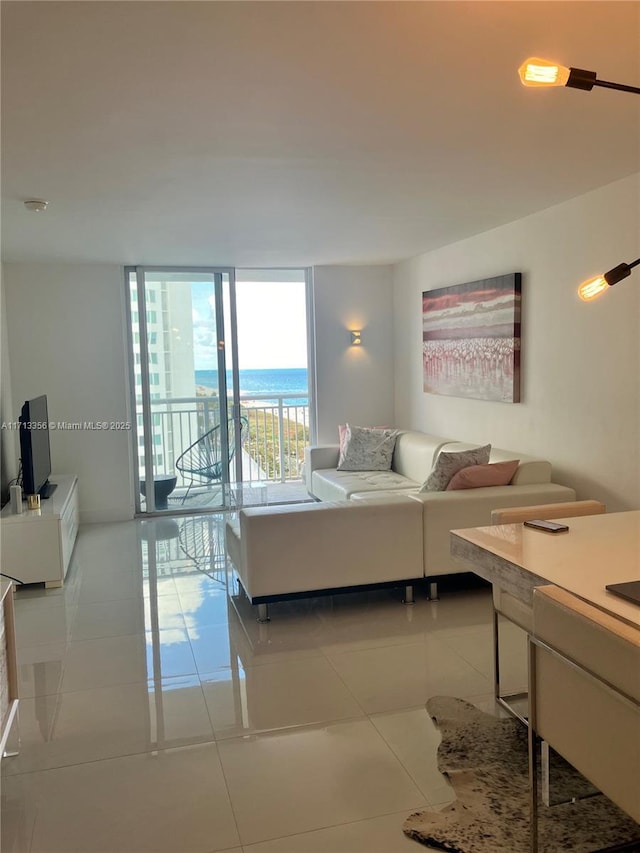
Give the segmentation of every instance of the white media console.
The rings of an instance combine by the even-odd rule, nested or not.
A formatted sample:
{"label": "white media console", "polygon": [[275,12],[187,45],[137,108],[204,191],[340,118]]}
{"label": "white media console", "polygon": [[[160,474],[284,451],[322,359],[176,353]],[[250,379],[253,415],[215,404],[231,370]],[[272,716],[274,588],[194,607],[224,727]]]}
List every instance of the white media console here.
{"label": "white media console", "polygon": [[50,481],[58,486],[50,498],[41,501],[40,510],[26,510],[26,504],[23,513],[15,513],[8,503],[0,513],[0,548],[2,571],[25,583],[44,582],[47,588],[62,586],[71,558],[77,534],[79,513],[77,476],[51,474]]}

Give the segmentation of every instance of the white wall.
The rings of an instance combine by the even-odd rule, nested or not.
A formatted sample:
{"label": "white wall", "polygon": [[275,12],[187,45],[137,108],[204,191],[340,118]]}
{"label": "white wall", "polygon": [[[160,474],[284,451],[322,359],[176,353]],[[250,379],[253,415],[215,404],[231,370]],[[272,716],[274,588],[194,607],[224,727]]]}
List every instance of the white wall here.
{"label": "white wall", "polygon": [[4,267],[0,271],[0,418],[3,425],[0,435],[0,474],[2,494],[3,499],[7,499],[9,482],[18,476],[18,451],[17,432],[9,426],[13,418],[13,401],[11,391],[11,378],[8,339],[8,329],[4,280]]}
{"label": "white wall", "polygon": [[[542,455],[553,461],[555,480],[575,486],[580,496],[603,499],[612,510],[640,507],[640,269],[591,306],[581,303],[575,295],[575,285],[588,276],[638,256],[640,228],[640,174],[524,219],[392,267],[384,266],[323,266],[314,268],[318,426],[318,443],[337,443],[337,424],[348,421],[363,425],[392,424]],[[46,392],[53,421],[130,421],[126,355],[123,271],[119,265],[7,264],[3,265],[8,333],[3,334],[3,351],[8,338],[14,418],[24,399]],[[523,272],[522,403],[502,404],[424,394],[422,388],[421,339],[421,291],[513,271]],[[82,431],[52,433],[53,470],[78,473],[83,521],[111,520],[133,517],[130,433]],[[350,347],[349,329],[363,329],[363,347]]]}
{"label": "white wall", "polygon": [[[347,422],[367,426],[393,424],[393,350],[392,333],[393,323],[392,268],[388,266],[318,266],[313,269],[316,361],[317,442],[321,444],[338,444],[337,424]],[[350,332],[353,328],[362,330],[363,346],[350,346]]]}
{"label": "white wall", "polygon": [[[51,421],[130,421],[126,345],[123,270],[119,265],[39,264],[4,264],[13,409],[16,418],[23,400],[46,393]],[[324,267],[314,269],[314,311],[316,326],[318,433],[321,443],[337,443],[337,424],[348,421],[362,425],[393,424],[392,267]],[[53,471],[78,473],[82,521],[88,522],[132,518],[134,513],[130,442],[131,432],[82,430],[50,432]],[[364,344],[360,348],[350,346],[349,329],[362,329]]]}
{"label": "white wall", "polygon": [[[397,265],[394,273],[395,421],[437,434],[540,455],[553,461],[555,480],[578,489],[578,497],[602,499],[611,511],[640,507],[640,269],[589,306],[578,299],[575,289],[582,280],[640,256],[640,173],[529,217]],[[521,404],[504,404],[426,394],[422,391],[422,361],[421,292],[518,270],[523,273]]]}
{"label": "white wall", "polygon": [[[4,272],[13,409],[16,418],[25,399],[44,394],[48,397],[50,420],[69,422],[130,422],[126,352],[123,270],[119,265],[4,264]],[[119,520],[133,517],[130,432],[113,430],[95,431],[82,429],[78,431],[58,430],[50,432],[53,472],[78,474],[81,520],[86,522]]]}

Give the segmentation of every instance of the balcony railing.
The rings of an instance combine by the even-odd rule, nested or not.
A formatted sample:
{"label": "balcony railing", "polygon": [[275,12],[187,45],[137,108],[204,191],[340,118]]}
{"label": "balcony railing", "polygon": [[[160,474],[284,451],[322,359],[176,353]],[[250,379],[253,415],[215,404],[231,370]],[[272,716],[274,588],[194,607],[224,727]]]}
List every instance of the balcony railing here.
{"label": "balcony railing", "polygon": [[[243,434],[242,449],[242,480],[249,482],[288,482],[300,479],[304,451],[309,442],[309,411],[308,398],[298,393],[288,394],[267,393],[259,395],[241,395],[239,400],[242,416],[248,420],[248,430]],[[179,475],[178,486],[188,486],[188,481],[181,478],[175,467],[175,460],[203,434],[219,423],[219,410],[217,397],[196,396],[192,397],[157,399],[151,401],[152,438],[155,474]],[[235,458],[231,463],[230,476],[233,481],[240,478]],[[140,475],[144,477],[143,450],[139,447],[140,463]]]}

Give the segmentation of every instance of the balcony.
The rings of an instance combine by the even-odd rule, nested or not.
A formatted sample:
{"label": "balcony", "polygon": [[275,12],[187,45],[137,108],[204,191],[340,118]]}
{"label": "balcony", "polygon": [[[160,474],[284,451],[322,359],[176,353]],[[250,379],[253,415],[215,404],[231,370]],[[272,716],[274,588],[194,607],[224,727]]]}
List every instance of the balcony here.
{"label": "balcony", "polygon": [[[239,399],[241,414],[248,422],[248,428],[242,438],[242,474],[234,457],[230,466],[230,480],[268,484],[269,502],[285,502],[308,499],[301,474],[305,448],[309,442],[309,411],[308,398],[298,394],[279,394],[270,393],[259,395],[242,395]],[[220,422],[217,396],[188,397],[157,399],[151,401],[152,438],[154,452],[154,474],[177,476],[178,480],[170,500],[169,509],[180,508],[190,483],[175,469],[175,460],[200,436]],[[184,508],[222,505],[221,484],[193,484]],[[145,477],[143,450],[139,447],[139,472],[141,479]]]}

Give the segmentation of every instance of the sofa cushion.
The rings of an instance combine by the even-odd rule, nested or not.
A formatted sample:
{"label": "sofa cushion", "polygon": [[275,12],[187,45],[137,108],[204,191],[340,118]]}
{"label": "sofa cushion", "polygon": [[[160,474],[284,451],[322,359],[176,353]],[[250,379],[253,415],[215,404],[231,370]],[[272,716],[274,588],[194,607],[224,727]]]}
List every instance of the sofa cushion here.
{"label": "sofa cushion", "polygon": [[340,453],[338,465],[338,471],[390,471],[397,434],[397,430],[365,428],[347,424],[345,444]]}
{"label": "sofa cushion", "polygon": [[459,471],[466,467],[489,463],[491,444],[457,452],[441,451],[429,476],[420,488],[420,492],[439,491],[444,491],[452,478]]}
{"label": "sofa cushion", "polygon": [[388,492],[411,489],[416,491],[420,484],[392,471],[370,472],[356,472],[340,471],[333,468],[316,470],[311,475],[311,491],[316,498],[322,501],[342,500],[347,499],[355,492],[367,492],[371,491]]}
{"label": "sofa cushion", "polygon": [[552,467],[550,462],[542,459],[538,459],[531,457],[525,457],[521,455],[519,466],[511,481],[511,485],[527,485],[549,483],[551,482]]}
{"label": "sofa cushion", "polygon": [[449,438],[413,431],[401,431],[397,438],[393,456],[392,469],[398,473],[419,484],[423,482],[431,471],[438,453],[444,445],[450,442]]}
{"label": "sofa cushion", "polygon": [[466,467],[456,473],[447,486],[446,490],[470,489],[488,486],[501,486],[509,484],[519,465],[519,460],[512,460],[504,462],[491,463]]}

